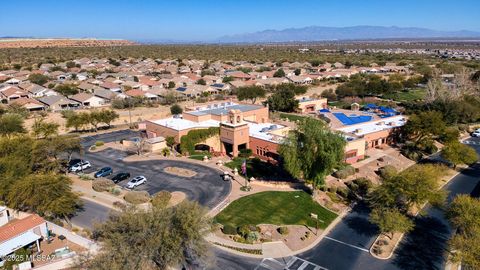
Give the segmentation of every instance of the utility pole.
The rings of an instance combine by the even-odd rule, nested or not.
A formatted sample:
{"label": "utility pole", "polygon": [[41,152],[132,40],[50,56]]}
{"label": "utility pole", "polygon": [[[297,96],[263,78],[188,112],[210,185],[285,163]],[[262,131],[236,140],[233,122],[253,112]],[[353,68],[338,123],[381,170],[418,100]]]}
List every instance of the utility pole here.
{"label": "utility pole", "polygon": [[128,109],[129,113],[129,127],[131,130],[132,126],[132,122],[131,109],[131,97],[128,97],[128,105],[129,111]]}

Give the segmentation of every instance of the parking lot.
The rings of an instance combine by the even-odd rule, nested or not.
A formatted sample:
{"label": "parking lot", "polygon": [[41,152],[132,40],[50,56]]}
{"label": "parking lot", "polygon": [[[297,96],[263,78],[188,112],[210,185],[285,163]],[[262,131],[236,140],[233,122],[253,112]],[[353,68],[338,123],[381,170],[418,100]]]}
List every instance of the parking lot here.
{"label": "parking lot", "polygon": [[[83,173],[93,173],[104,167],[111,167],[114,173],[106,178],[111,178],[116,174],[120,172],[127,172],[131,174],[131,178],[122,181],[117,184],[124,188],[130,179],[136,176],[142,175],[147,178],[147,183],[143,185],[136,187],[135,190],[144,190],[148,192],[152,195],[162,190],[166,190],[171,192],[178,191],[185,193],[188,199],[197,201],[202,205],[211,208],[220,203],[228,194],[231,187],[231,183],[222,179],[221,172],[203,165],[177,160],[152,160],[128,162],[123,160],[129,153],[116,149],[109,148],[94,153],[86,151],[82,158],[89,161],[92,165],[92,168],[86,169]],[[97,135],[88,140],[84,140],[84,147],[87,147],[96,141],[101,140],[106,142],[111,141],[117,141],[128,138],[136,134],[121,132],[116,134],[105,134]],[[171,174],[164,172],[165,167],[178,167],[193,171],[197,174],[192,177],[184,177]]]}

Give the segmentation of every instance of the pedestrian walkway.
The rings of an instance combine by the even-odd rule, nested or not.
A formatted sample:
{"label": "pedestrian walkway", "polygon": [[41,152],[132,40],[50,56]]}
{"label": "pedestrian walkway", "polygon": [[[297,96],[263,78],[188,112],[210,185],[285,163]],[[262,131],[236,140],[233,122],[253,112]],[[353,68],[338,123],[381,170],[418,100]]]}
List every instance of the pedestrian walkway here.
{"label": "pedestrian walkway", "polygon": [[72,185],[72,191],[81,193],[81,197],[85,199],[89,200],[115,210],[119,210],[115,208],[113,204],[118,201],[123,201],[123,199],[119,198],[116,197],[106,193],[98,192],[97,192],[90,188],[86,188],[81,186],[76,185]]}
{"label": "pedestrian walkway", "polygon": [[254,270],[328,270],[328,269],[306,260],[293,256],[291,257],[288,257],[280,259],[267,258],[262,260],[262,262]]}

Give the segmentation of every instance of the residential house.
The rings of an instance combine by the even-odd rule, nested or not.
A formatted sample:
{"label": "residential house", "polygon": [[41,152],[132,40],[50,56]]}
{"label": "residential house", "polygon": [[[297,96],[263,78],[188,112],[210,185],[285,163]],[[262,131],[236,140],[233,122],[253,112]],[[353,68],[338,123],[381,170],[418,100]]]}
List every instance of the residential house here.
{"label": "residential house", "polygon": [[31,83],[22,83],[24,84],[20,84],[19,87],[26,91],[30,94],[31,97],[37,98],[45,96],[56,95],[58,95],[58,93],[53,90],[40,85],[35,84]]}
{"label": "residential house", "polygon": [[94,95],[103,99],[105,103],[109,103],[114,99],[120,96],[120,95],[107,89],[99,88],[100,89],[95,89],[93,92]]}
{"label": "residential house", "polygon": [[102,98],[98,96],[92,94],[86,93],[78,93],[78,94],[71,96],[70,99],[75,101],[81,104],[82,107],[100,107],[105,105],[106,101]]}
{"label": "residential house", "polygon": [[35,99],[23,97],[20,98],[12,100],[10,104],[12,105],[14,104],[22,107],[32,112],[35,111],[41,111],[45,110],[45,105],[42,104],[42,103]]}
{"label": "residential house", "polygon": [[76,109],[80,107],[80,104],[77,102],[60,95],[56,95],[58,96],[47,96],[37,99],[41,102],[47,106],[49,110],[56,111],[67,110]]}
{"label": "residential house", "polygon": [[18,99],[22,97],[28,98],[29,97],[29,93],[15,86],[7,86],[5,87],[0,89],[0,100],[4,103],[9,103],[13,100]]}
{"label": "residential house", "polygon": [[9,214],[9,210],[7,208],[0,206],[0,267],[3,266],[7,258],[7,256],[22,248],[32,246],[36,246],[36,251],[41,253],[40,242],[48,237],[48,229],[46,221],[41,217],[35,214],[33,214],[21,219],[12,219]]}

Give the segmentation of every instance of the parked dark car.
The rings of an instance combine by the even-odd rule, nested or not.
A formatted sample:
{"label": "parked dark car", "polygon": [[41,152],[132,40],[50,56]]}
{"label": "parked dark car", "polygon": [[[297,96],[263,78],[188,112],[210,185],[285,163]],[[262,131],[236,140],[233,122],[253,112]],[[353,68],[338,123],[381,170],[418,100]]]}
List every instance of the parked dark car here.
{"label": "parked dark car", "polygon": [[82,159],[72,159],[68,162],[67,166],[70,167],[79,163],[83,161]]}
{"label": "parked dark car", "polygon": [[94,174],[95,179],[96,178],[100,177],[104,177],[112,174],[113,172],[112,168],[110,167],[105,167],[103,168],[102,168]]}
{"label": "parked dark car", "polygon": [[129,178],[130,178],[130,173],[123,172],[116,174],[112,179],[112,180],[114,183],[118,183]]}

